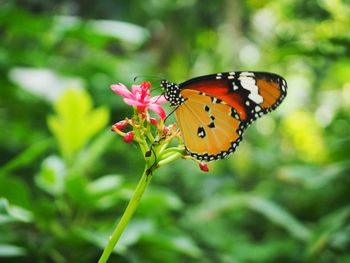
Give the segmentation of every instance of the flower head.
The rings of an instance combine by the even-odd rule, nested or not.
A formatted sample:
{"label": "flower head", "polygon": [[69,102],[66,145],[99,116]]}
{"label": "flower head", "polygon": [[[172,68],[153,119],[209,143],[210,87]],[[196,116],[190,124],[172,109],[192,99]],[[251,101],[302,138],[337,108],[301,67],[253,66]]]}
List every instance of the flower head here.
{"label": "flower head", "polygon": [[[165,111],[161,106],[161,104],[168,102],[163,95],[151,97],[151,82],[144,82],[140,85],[132,85],[130,90],[121,83],[117,84],[111,85],[111,89],[116,93],[122,97],[125,103],[134,107],[134,113],[132,118],[126,118],[112,125],[112,131],[121,136],[126,143],[134,142],[138,144],[145,158],[149,158],[147,162],[151,164],[151,170],[162,166],[179,158],[190,159],[196,163],[203,172],[208,172],[209,168],[207,164],[199,161],[193,157],[187,154],[180,131],[176,124],[165,125],[165,121],[166,115]],[[160,116],[160,120],[150,116],[148,110],[153,111]],[[172,140],[176,140],[180,145],[174,146]],[[128,126],[129,130],[125,128]]]}
{"label": "flower head", "polygon": [[160,118],[165,119],[166,115],[165,110],[159,105],[167,102],[163,95],[151,97],[150,90],[151,86],[151,82],[144,82],[140,85],[132,85],[131,92],[121,83],[117,84],[111,86],[111,88],[114,92],[123,97],[124,102],[129,105],[136,107],[139,113],[146,113],[148,109],[155,112]]}

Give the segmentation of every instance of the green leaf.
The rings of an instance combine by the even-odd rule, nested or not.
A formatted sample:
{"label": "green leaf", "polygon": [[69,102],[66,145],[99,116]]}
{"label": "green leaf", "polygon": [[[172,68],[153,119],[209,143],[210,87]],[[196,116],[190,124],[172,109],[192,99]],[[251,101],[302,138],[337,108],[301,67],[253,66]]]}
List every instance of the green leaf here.
{"label": "green leaf", "polygon": [[0,197],[6,198],[11,204],[26,208],[27,209],[32,210],[33,204],[32,199],[30,193],[30,188],[28,184],[26,184],[22,178],[10,175],[4,175],[0,176]]}
{"label": "green leaf", "polygon": [[0,257],[13,257],[26,255],[26,253],[25,249],[17,246],[15,246],[8,244],[0,244]]}
{"label": "green leaf", "polygon": [[151,220],[131,220],[128,225],[120,239],[117,246],[115,247],[114,251],[121,253],[122,253],[126,252],[127,248],[138,242],[143,235],[146,235],[154,232],[155,230],[155,222]]}
{"label": "green leaf", "polygon": [[151,243],[151,247],[155,246],[164,250],[170,250],[175,251],[194,258],[197,258],[203,253],[191,237],[183,233],[177,231],[175,232],[171,232],[164,233],[164,230],[163,233],[155,232],[150,233],[145,235],[141,240]]}
{"label": "green leaf", "polygon": [[249,207],[262,214],[272,222],[284,228],[292,235],[296,238],[306,242],[310,237],[311,233],[309,229],[296,219],[295,217],[282,207],[271,201],[267,199],[259,197],[250,196],[246,196],[246,202]]}
{"label": "green leaf", "polygon": [[[150,220],[131,220],[128,225],[120,239],[117,246],[114,248],[114,252],[120,253],[122,254],[127,251],[127,248],[133,245],[139,241],[142,235],[148,234],[154,232],[154,222]],[[77,235],[91,243],[103,249],[107,244],[108,239],[112,231],[113,227],[111,226],[110,228],[102,230],[94,230],[85,228],[77,227],[76,226],[74,230]]]}
{"label": "green leaf", "polygon": [[121,190],[122,190],[123,180],[122,176],[116,175],[107,175],[99,178],[91,182],[87,186],[87,192],[90,196],[90,199],[95,207],[98,209],[107,209],[112,207],[116,205],[119,202],[117,201],[122,199],[122,195]]}
{"label": "green leaf", "polygon": [[54,107],[56,114],[48,117],[48,126],[58,142],[62,153],[66,159],[71,161],[76,154],[88,143],[90,139],[106,126],[109,118],[109,112],[105,107],[101,107],[94,110],[92,108],[92,101],[90,95],[83,90],[71,89],[67,89],[61,98],[57,102]]}
{"label": "green leaf", "polygon": [[170,240],[172,242],[170,242],[175,249],[180,252],[188,255],[194,257],[198,257],[201,255],[201,251],[199,248],[192,239],[188,236],[182,235],[183,236],[179,235],[180,236],[174,237]]}
{"label": "green leaf", "polygon": [[9,204],[8,200],[4,198],[0,198],[0,224],[4,223],[15,222],[19,222],[28,223],[33,221],[33,214],[29,211],[21,207]]}
{"label": "green leaf", "polygon": [[108,148],[108,147],[115,138],[114,134],[108,130],[109,131],[102,132],[82,151],[80,153],[78,157],[73,166],[73,169],[77,169],[81,171],[90,171],[97,166],[96,165],[96,164],[102,155]]}
{"label": "green leaf", "polygon": [[40,156],[50,147],[52,143],[52,139],[48,139],[50,140],[46,140],[40,141],[32,145],[27,148],[13,159],[11,160],[2,167],[0,171],[3,174],[11,172],[12,170],[26,166],[30,166],[32,162]]}
{"label": "green leaf", "polygon": [[89,21],[89,27],[92,31],[102,35],[109,36],[118,39],[122,40],[128,48],[133,47],[137,47],[143,43],[149,36],[147,31],[143,28],[137,25],[129,23],[124,21],[106,20],[100,21],[97,20],[93,21]]}
{"label": "green leaf", "polygon": [[103,195],[106,193],[116,190],[117,188],[121,186],[123,179],[121,176],[117,175],[107,175],[99,178],[93,181],[88,185],[88,189],[90,193],[96,196]]}
{"label": "green leaf", "polygon": [[298,239],[303,241],[307,241],[310,237],[311,233],[309,229],[300,222],[287,211],[282,207],[271,201],[267,199],[257,196],[241,194],[233,196],[212,198],[208,203],[203,204],[202,208],[198,209],[195,213],[193,220],[207,221],[208,220],[214,220],[214,218],[220,215],[228,210],[236,209],[247,208],[251,209],[263,215],[272,222],[282,227],[288,231],[291,235]]}
{"label": "green leaf", "polygon": [[322,167],[321,166],[303,165],[298,165],[288,166],[279,171],[279,178],[290,183],[299,184],[305,187],[310,188],[318,188],[323,187],[330,183],[346,172],[349,166],[349,161],[340,162],[330,165]]}
{"label": "green leaf", "polygon": [[66,168],[64,163],[62,159],[57,156],[48,156],[43,162],[39,174],[35,177],[35,181],[38,186],[45,191],[50,194],[54,196],[62,194],[64,191],[64,182],[66,174]]}
{"label": "green leaf", "polygon": [[[171,210],[179,210],[183,207],[183,203],[179,197],[175,193],[164,188],[158,188],[152,187],[149,192],[148,190],[144,196],[139,208],[138,209],[139,213],[145,212],[143,213],[149,214],[150,209],[153,215],[158,215],[162,216],[167,213]],[[156,206],[153,204],[157,204]]]}
{"label": "green leaf", "polygon": [[322,218],[320,223],[315,231],[315,235],[309,247],[308,252],[310,256],[316,255],[320,253],[328,247],[332,247],[333,249],[346,251],[347,248],[350,244],[350,206],[346,206],[333,212]]}
{"label": "green leaf", "polygon": [[78,174],[69,173],[67,176],[65,183],[65,188],[66,192],[70,198],[73,203],[79,206],[83,209],[88,209],[93,207],[93,201],[91,197],[87,191],[88,181],[88,179]]}

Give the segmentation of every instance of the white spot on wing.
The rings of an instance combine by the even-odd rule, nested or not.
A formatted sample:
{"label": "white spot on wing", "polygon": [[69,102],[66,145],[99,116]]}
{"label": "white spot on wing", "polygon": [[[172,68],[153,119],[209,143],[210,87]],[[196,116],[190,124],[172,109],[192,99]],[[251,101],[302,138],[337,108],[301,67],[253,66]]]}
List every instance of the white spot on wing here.
{"label": "white spot on wing", "polygon": [[242,72],[241,71],[240,76],[249,76],[254,77],[254,73],[252,72]]}
{"label": "white spot on wing", "polygon": [[236,85],[232,82],[232,85],[233,91],[238,90],[238,86]]}
{"label": "white spot on wing", "polygon": [[254,77],[253,79],[254,74],[250,72],[242,72],[240,75],[239,79],[243,88],[249,91],[250,93],[247,97],[256,103],[259,104],[263,102],[263,98],[258,92],[258,88],[256,85]]}

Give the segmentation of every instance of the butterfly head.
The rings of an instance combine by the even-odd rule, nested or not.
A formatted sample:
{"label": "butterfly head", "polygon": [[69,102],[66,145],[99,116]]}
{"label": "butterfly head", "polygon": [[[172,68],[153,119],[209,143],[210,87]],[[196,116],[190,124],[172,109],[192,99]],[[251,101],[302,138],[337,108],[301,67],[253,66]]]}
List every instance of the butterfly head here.
{"label": "butterfly head", "polygon": [[165,93],[164,96],[170,103],[170,106],[175,107],[176,107],[182,104],[185,100],[181,95],[179,86],[175,83],[171,83],[166,80],[162,80],[161,83],[161,87]]}

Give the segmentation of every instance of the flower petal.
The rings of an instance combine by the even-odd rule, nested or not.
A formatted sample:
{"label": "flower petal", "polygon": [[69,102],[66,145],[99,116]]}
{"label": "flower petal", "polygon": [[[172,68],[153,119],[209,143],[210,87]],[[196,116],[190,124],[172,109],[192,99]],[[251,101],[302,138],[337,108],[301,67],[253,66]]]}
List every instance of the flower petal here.
{"label": "flower petal", "polygon": [[135,84],[131,86],[131,90],[133,94],[140,93],[141,93],[141,89],[142,91],[141,86],[142,85],[135,85]]}
{"label": "flower petal", "polygon": [[150,100],[150,103],[161,104],[169,102],[165,99],[164,95],[158,95],[160,96],[155,96],[151,98],[150,98],[149,102]]}
{"label": "flower petal", "polygon": [[145,106],[144,104],[134,99],[125,98],[123,99],[126,104],[133,106],[139,106],[137,107],[141,106]]}
{"label": "flower petal", "polygon": [[150,104],[148,107],[149,109],[153,111],[158,115],[164,120],[166,118],[166,114],[164,109],[160,106],[157,104]]}
{"label": "flower petal", "polygon": [[121,96],[125,98],[133,99],[134,97],[134,96],[123,84],[119,83],[117,84],[111,85],[111,89],[116,93]]}

